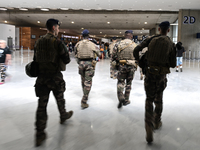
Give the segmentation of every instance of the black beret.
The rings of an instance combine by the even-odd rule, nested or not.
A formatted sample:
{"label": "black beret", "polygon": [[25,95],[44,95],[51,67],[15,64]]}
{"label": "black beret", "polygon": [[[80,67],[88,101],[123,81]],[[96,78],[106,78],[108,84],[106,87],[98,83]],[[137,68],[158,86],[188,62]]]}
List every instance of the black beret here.
{"label": "black beret", "polygon": [[163,21],[165,22],[162,22],[158,25],[161,27],[169,27],[170,25],[171,24],[167,21]]}
{"label": "black beret", "polygon": [[133,31],[132,30],[128,30],[124,33],[126,34],[129,33],[133,34]]}
{"label": "black beret", "polygon": [[117,38],[116,37],[112,37],[112,40],[116,40]]}
{"label": "black beret", "polygon": [[46,26],[53,25],[59,25],[60,27],[61,22],[60,24],[59,20],[55,19],[48,19],[46,23]]}

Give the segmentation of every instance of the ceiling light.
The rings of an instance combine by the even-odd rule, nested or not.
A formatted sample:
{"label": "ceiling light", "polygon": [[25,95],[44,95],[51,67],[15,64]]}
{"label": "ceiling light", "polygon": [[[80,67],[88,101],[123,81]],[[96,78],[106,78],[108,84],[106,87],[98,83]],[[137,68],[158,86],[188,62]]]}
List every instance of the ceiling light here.
{"label": "ceiling light", "polygon": [[158,9],[161,10],[163,9]]}
{"label": "ceiling light", "polygon": [[85,28],[80,28],[83,29]]}
{"label": "ceiling light", "polygon": [[178,25],[178,23],[172,23],[174,24],[169,24],[172,25]]}
{"label": "ceiling light", "polygon": [[4,22],[7,23],[6,19]]}
{"label": "ceiling light", "polygon": [[49,11],[49,9],[45,8],[40,9],[43,11]]}
{"label": "ceiling light", "polygon": [[122,33],[120,32],[119,32],[120,34]]}
{"label": "ceiling light", "polygon": [[70,22],[73,24],[74,24],[74,21]]}
{"label": "ceiling light", "polygon": [[0,8],[0,10],[8,10],[5,8]]}
{"label": "ceiling light", "polygon": [[37,21],[37,23],[40,23],[40,21]]}
{"label": "ceiling light", "polygon": [[144,22],[144,24],[147,24],[147,22]]}
{"label": "ceiling light", "polygon": [[65,31],[64,32],[65,34]]}
{"label": "ceiling light", "polygon": [[142,33],[141,31],[140,33]]}
{"label": "ceiling light", "polygon": [[107,22],[107,24],[110,24],[110,22]]}
{"label": "ceiling light", "polygon": [[144,30],[144,28],[141,29]]}
{"label": "ceiling light", "polygon": [[100,33],[102,33],[101,31]]}
{"label": "ceiling light", "polygon": [[68,10],[68,8],[59,8],[62,10]]}
{"label": "ceiling light", "polygon": [[26,11],[28,11],[28,9],[24,8],[19,8],[19,10]]}

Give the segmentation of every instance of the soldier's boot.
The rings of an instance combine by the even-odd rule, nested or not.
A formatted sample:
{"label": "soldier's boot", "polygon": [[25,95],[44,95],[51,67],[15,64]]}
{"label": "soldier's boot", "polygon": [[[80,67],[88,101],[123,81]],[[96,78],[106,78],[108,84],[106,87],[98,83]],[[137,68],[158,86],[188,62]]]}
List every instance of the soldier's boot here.
{"label": "soldier's boot", "polygon": [[70,112],[66,112],[66,114],[61,116],[60,119],[60,124],[63,124],[66,120],[71,118],[73,114],[73,111],[68,111]]}
{"label": "soldier's boot", "polygon": [[84,109],[90,107],[88,106],[90,105],[85,102],[81,102],[81,107]]}
{"label": "soldier's boot", "polygon": [[162,125],[162,121],[158,121],[160,122],[155,122],[154,127],[154,129],[159,129]]}
{"label": "soldier's boot", "polygon": [[47,136],[45,132],[44,131],[42,132],[38,132],[36,133],[35,142],[35,146],[37,147],[41,145],[43,143]]}
{"label": "soldier's boot", "polygon": [[153,141],[153,128],[150,126],[146,124],[145,123],[146,135],[146,140],[148,143],[152,143]]}
{"label": "soldier's boot", "polygon": [[118,107],[119,110],[123,105],[123,103],[126,101],[124,100],[120,100],[122,101],[119,101],[117,108]]}
{"label": "soldier's boot", "polygon": [[125,106],[130,104],[130,100],[125,100],[123,103],[124,107]]}

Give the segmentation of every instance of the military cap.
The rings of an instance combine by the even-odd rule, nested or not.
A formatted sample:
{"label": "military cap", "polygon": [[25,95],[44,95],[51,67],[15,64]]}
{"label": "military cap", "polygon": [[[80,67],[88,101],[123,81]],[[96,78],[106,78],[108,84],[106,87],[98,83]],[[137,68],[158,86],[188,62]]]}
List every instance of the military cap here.
{"label": "military cap", "polygon": [[82,35],[88,35],[89,33],[89,32],[86,28],[84,31],[83,29]]}
{"label": "military cap", "polygon": [[129,33],[133,34],[133,31],[132,30],[128,30],[124,33],[126,34]]}
{"label": "military cap", "polygon": [[52,26],[55,25],[59,25],[60,26],[61,22],[60,24],[59,20],[55,19],[50,18],[52,19],[48,19],[46,23],[46,26],[50,26],[48,25]]}
{"label": "military cap", "polygon": [[167,21],[163,21],[165,22],[162,22],[158,25],[161,27],[169,27],[170,25],[171,24]]}
{"label": "military cap", "polygon": [[115,40],[118,39],[114,36],[113,38],[112,36],[112,40]]}

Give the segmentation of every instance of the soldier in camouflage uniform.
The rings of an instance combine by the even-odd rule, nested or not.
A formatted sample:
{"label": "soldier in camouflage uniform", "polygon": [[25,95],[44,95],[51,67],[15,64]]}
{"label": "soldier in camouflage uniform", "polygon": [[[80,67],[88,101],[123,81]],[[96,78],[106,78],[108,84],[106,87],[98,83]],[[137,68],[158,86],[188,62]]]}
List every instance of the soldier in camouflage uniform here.
{"label": "soldier in camouflage uniform", "polygon": [[113,49],[117,41],[117,38],[115,37],[112,38],[112,42],[109,46],[109,49],[108,54],[109,52],[109,57],[111,57],[110,64],[110,77],[114,79],[118,78],[117,77],[118,71],[115,64],[113,67],[112,62],[112,55]]}
{"label": "soldier in camouflage uniform", "polygon": [[88,40],[89,36],[89,31],[86,29],[82,32],[83,40],[78,42],[75,46],[75,55],[76,55],[79,66],[79,73],[81,76],[82,88],[83,92],[83,96],[81,102],[81,106],[84,110],[84,108],[88,108],[89,106],[87,103],[90,90],[91,90],[92,83],[92,79],[94,75],[96,62],[96,57],[99,56],[100,56],[100,52],[97,46],[92,42]]}
{"label": "soldier in camouflage uniform", "polygon": [[[161,120],[161,116],[163,108],[163,92],[167,85],[167,81],[166,74],[170,73],[169,67],[173,67],[173,69],[176,65],[176,50],[175,45],[166,34],[169,32],[169,27],[170,25],[168,21],[164,21],[166,22],[162,22],[159,26],[159,29],[160,35],[154,36],[146,39],[134,49],[134,55],[137,61],[138,59],[139,61],[139,51],[142,51],[143,48],[148,47],[148,50],[146,54],[147,65],[146,69],[145,80],[144,84],[146,93],[145,115],[146,142],[147,141],[149,143],[153,142],[153,131],[154,129],[158,129],[160,128],[162,124]],[[153,102],[155,105],[155,110],[153,107]]]}
{"label": "soldier in camouflage uniform", "polygon": [[[133,35],[133,31],[131,30],[129,30],[125,32],[125,39],[119,42],[114,46],[112,56],[112,64],[115,63],[119,64],[118,69],[119,70],[117,78],[118,79],[117,88],[117,94],[119,102],[118,107],[119,108],[121,108],[123,104],[125,106],[129,104],[130,104],[129,95],[130,97],[131,86],[134,75],[136,68],[135,59],[133,55],[133,51],[136,46],[136,44],[132,41]],[[124,89],[125,87],[125,93],[123,93]],[[126,81],[126,85],[125,83]]]}
{"label": "soldier in camouflage uniform", "polygon": [[42,143],[46,138],[46,134],[44,131],[46,127],[47,119],[47,111],[46,109],[49,98],[50,91],[52,91],[55,98],[57,102],[58,109],[60,113],[60,123],[62,124],[73,115],[73,111],[66,112],[65,105],[64,93],[65,89],[65,81],[63,80],[63,76],[61,72],[65,70],[66,66],[70,61],[69,53],[68,52],[63,42],[62,42],[56,37],[58,34],[60,25],[58,20],[54,19],[49,19],[46,23],[47,30],[48,30],[47,34],[39,38],[36,43],[34,48],[35,52],[34,56],[36,61],[39,65],[39,75],[36,81],[35,88],[36,96],[39,97],[38,104],[38,106],[36,114],[36,124],[35,122],[36,128],[36,146],[40,146]]}

